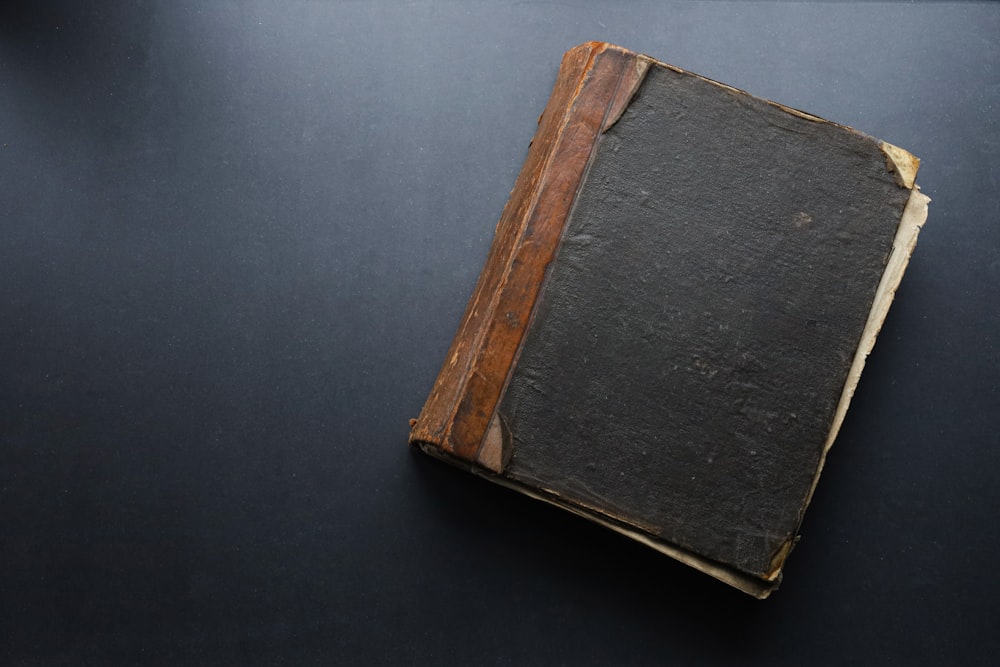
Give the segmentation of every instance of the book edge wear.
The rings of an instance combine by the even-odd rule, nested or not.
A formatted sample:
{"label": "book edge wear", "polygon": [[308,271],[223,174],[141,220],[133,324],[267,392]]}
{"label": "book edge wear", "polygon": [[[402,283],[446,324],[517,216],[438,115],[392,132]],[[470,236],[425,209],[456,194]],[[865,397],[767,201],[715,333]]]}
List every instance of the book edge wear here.
{"label": "book edge wear", "polygon": [[[542,114],[524,165],[498,223],[492,247],[436,381],[418,419],[411,421],[410,444],[429,454],[532,497],[563,508],[634,539],[756,597],[765,599],[780,583],[782,566],[795,541],[790,538],[773,558],[771,572],[759,578],[668,543],[593,508],[584,507],[501,476],[512,453],[512,437],[497,411],[533,317],[534,307],[601,136],[618,121],[640,87],[650,66],[662,67],[703,80],[742,96],[747,93],[604,42],[588,42],[566,52],[550,100]],[[888,169],[899,187],[911,190],[885,267],[808,494],[800,510],[799,521],[815,490],[826,456],[833,443],[927,215],[928,199],[914,182],[920,161],[903,149],[879,141]],[[818,123],[831,122],[767,100],[783,112]]]}

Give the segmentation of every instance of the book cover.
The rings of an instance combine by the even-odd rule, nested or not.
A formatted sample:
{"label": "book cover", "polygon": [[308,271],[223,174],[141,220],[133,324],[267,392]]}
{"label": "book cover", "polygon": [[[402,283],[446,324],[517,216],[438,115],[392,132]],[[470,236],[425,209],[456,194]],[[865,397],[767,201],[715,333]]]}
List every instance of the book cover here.
{"label": "book cover", "polygon": [[775,589],[833,441],[927,214],[928,200],[914,183],[919,160],[901,149],[845,127],[605,43],[591,42],[567,51],[526,160],[496,229],[492,248],[436,382],[418,419],[411,423],[410,443],[427,453],[613,529],[762,599]]}

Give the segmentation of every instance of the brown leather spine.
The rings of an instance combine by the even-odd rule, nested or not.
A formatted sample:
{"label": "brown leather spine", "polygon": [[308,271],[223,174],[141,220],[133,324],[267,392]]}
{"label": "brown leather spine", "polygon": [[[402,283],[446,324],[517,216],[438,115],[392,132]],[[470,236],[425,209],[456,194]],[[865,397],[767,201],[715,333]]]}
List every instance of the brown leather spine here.
{"label": "brown leather spine", "polygon": [[639,55],[605,43],[588,42],[565,53],[551,98],[541,117],[525,163],[498,224],[490,253],[433,389],[410,434],[410,444],[436,448],[440,453],[472,463],[479,463],[480,451],[525,333],[548,266],[554,256],[566,222],[601,132],[620,115],[623,93],[630,98],[644,69]]}

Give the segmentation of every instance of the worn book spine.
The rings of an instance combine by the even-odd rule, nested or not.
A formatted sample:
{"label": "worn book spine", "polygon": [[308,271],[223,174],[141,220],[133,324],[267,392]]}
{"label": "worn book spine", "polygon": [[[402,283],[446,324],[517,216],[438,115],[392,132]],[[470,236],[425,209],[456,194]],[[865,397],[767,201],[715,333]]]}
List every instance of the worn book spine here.
{"label": "worn book spine", "polygon": [[510,454],[509,441],[495,412],[531,317],[533,308],[599,136],[618,119],[641,82],[650,59],[609,44],[590,41],[565,53],[554,90],[541,118],[526,161],[497,226],[493,245],[436,383],[410,434],[410,442],[432,453],[499,472]]}

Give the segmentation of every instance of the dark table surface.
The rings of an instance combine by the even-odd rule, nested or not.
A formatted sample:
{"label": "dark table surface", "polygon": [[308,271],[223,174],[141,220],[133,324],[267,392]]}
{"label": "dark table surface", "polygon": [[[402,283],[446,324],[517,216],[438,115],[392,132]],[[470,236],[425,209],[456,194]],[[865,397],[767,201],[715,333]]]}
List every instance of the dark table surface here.
{"label": "dark table surface", "polygon": [[[7,0],[0,16],[0,663],[16,665],[105,664],[988,664],[1000,653],[999,529],[1000,385],[1000,5],[830,3],[380,3]],[[930,217],[831,458],[778,593],[761,603],[609,532],[409,452],[406,420],[417,415],[450,341],[566,49],[589,38],[610,41],[883,138],[924,158],[919,181],[933,200]]]}

